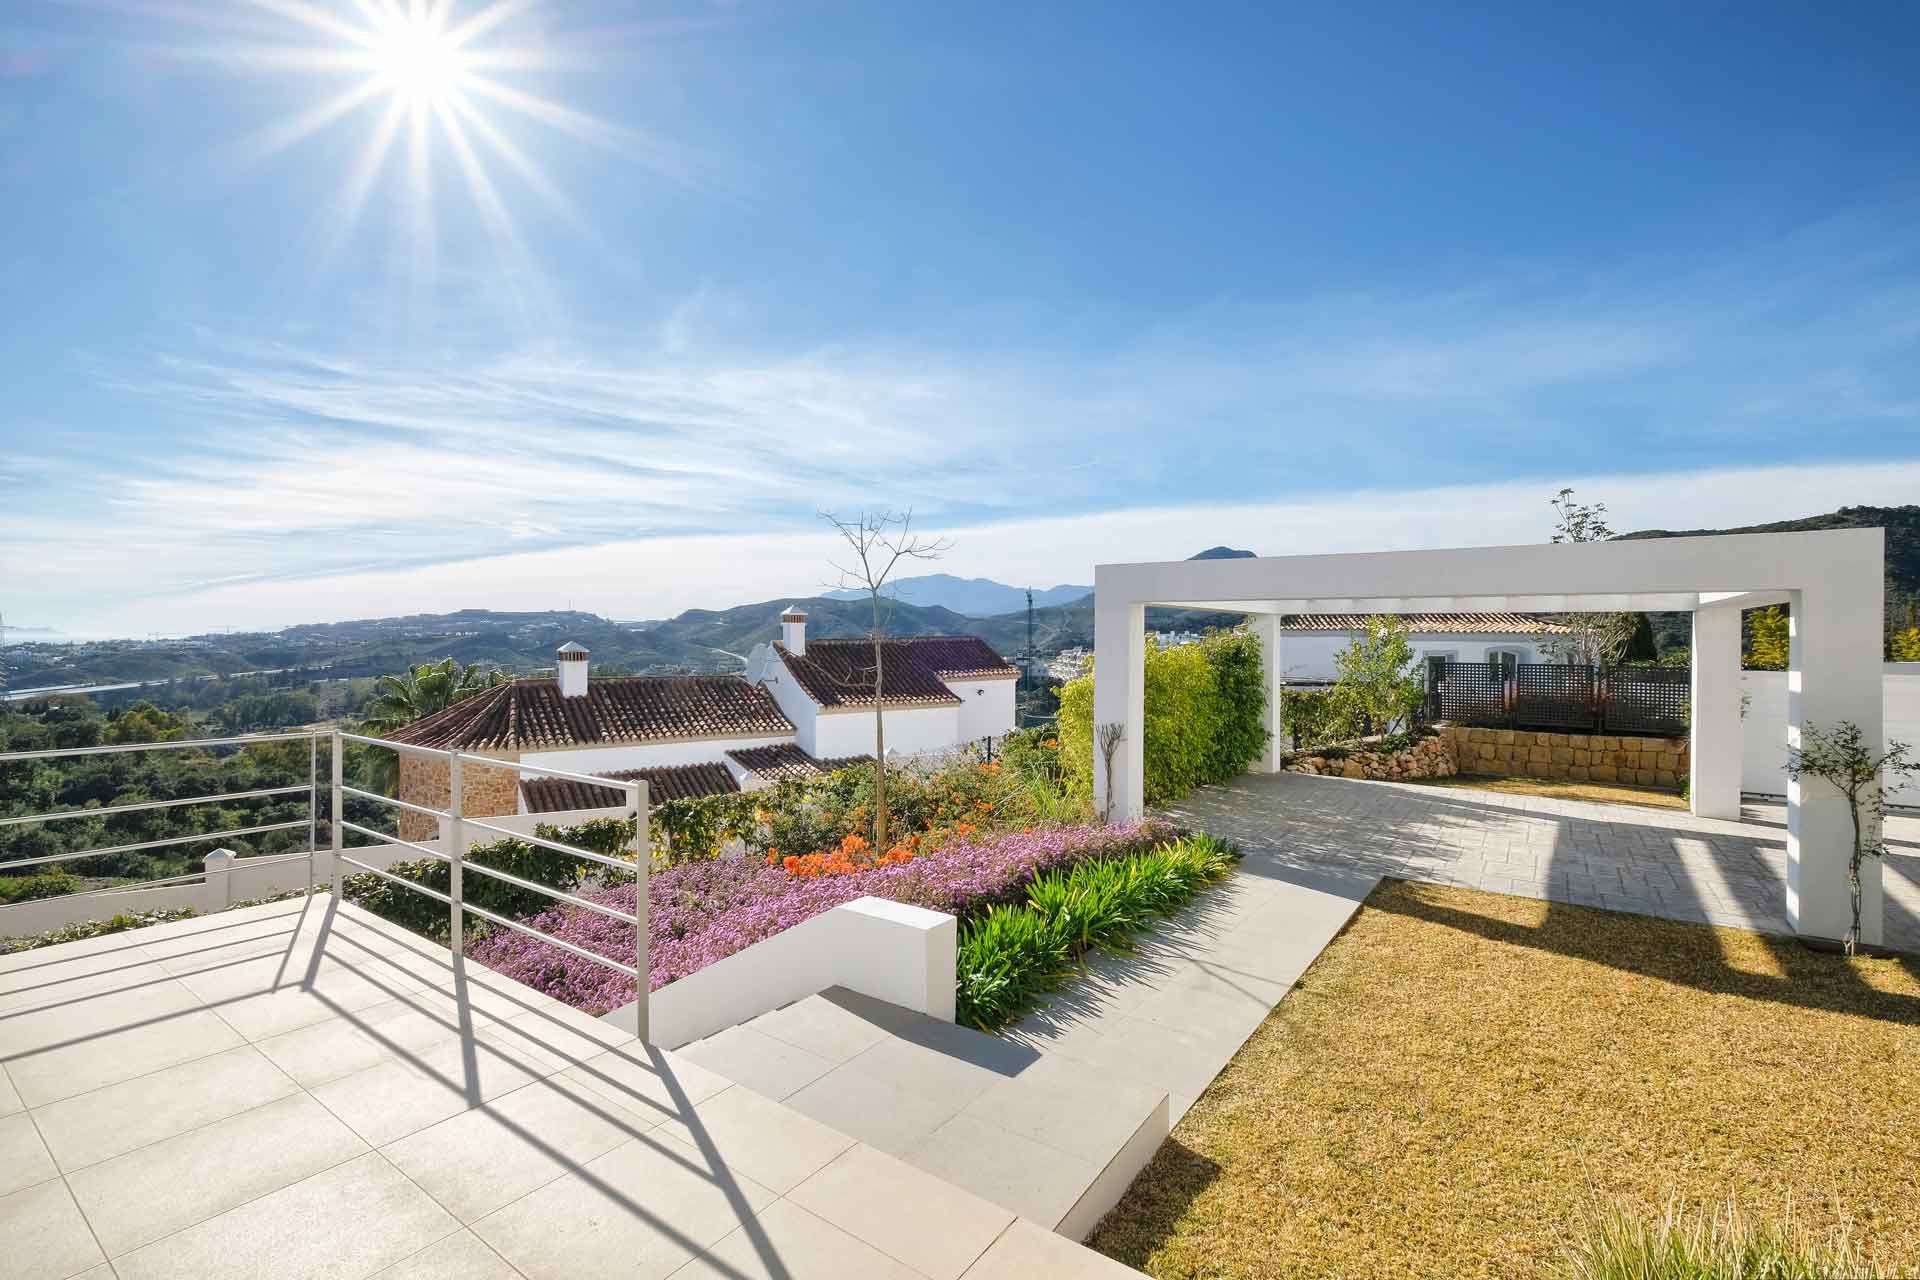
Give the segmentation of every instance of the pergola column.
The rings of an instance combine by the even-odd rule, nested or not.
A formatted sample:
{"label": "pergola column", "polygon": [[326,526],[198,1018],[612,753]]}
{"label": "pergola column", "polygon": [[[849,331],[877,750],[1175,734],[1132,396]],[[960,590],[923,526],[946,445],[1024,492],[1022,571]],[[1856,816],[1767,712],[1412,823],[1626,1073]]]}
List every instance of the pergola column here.
{"label": "pergola column", "polygon": [[[1095,668],[1093,765],[1095,809],[1113,822],[1135,820],[1143,814],[1143,775],[1145,604],[1096,593],[1095,635],[1097,659]],[[1099,742],[1103,725],[1122,725],[1122,737],[1112,759],[1110,780]]]}
{"label": "pergola column", "polygon": [[1280,773],[1289,743],[1284,733],[1283,710],[1284,670],[1282,658],[1282,614],[1254,614],[1249,617],[1249,628],[1258,639],[1263,659],[1263,682],[1266,699],[1264,724],[1269,736],[1262,754],[1253,764],[1250,771],[1260,773]]}
{"label": "pergola column", "polygon": [[[1858,725],[1868,746],[1878,754],[1884,743],[1881,637],[1884,587],[1878,563],[1836,562],[1827,582],[1792,593],[1788,685],[1787,746],[1797,748],[1807,725],[1829,728],[1844,720]],[[1844,938],[1851,925],[1849,864],[1853,819],[1846,798],[1825,781],[1788,779],[1787,916],[1797,933],[1829,939]],[[1881,859],[1866,859],[1862,867],[1861,942],[1875,945],[1882,941],[1883,893]]]}
{"label": "pergola column", "polygon": [[1741,788],[1744,740],[1741,713],[1741,611],[1737,606],[1701,607],[1692,613],[1690,749],[1690,807],[1695,816],[1738,820],[1741,813]]}

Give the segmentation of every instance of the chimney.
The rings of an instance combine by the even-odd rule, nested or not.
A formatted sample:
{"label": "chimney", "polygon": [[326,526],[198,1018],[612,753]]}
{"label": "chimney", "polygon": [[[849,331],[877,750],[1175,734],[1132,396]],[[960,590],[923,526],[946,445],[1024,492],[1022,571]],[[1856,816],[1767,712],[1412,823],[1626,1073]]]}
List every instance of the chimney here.
{"label": "chimney", "polygon": [[795,656],[804,656],[806,649],[806,613],[793,606],[789,606],[781,615],[782,645]]}
{"label": "chimney", "polygon": [[589,674],[588,649],[576,642],[570,641],[560,646],[556,653],[556,679],[562,697],[583,697],[587,695]]}

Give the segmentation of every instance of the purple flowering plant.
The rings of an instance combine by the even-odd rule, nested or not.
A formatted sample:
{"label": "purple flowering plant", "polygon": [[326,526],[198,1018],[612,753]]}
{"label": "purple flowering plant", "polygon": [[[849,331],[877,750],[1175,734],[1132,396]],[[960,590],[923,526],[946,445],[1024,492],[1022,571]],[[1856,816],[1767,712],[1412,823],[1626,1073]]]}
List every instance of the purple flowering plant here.
{"label": "purple flowering plant", "polygon": [[[993,835],[944,846],[900,864],[876,866],[850,874],[802,878],[750,858],[695,862],[656,872],[649,878],[650,988],[654,990],[845,902],[869,895],[971,918],[998,904],[1018,902],[1036,875],[1091,860],[1124,857],[1176,838],[1177,830],[1163,819],[1149,818],[1127,824],[1064,826]],[[596,1016],[633,1001],[634,979],[515,931],[500,929],[474,944],[468,952],[475,961]],[[579,908],[560,905],[527,919],[526,924],[590,952],[631,964],[635,947],[632,926]],[[633,884],[587,891],[583,896],[630,914],[636,901]]]}

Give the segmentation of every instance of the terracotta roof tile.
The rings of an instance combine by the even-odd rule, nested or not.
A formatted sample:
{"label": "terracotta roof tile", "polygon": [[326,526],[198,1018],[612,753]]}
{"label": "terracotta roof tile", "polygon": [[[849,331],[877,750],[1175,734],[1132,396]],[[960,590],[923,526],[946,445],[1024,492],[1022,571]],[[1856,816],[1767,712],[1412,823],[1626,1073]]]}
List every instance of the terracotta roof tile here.
{"label": "terracotta roof tile", "polygon": [[[801,687],[822,708],[872,707],[873,643],[865,638],[808,641],[804,657],[797,656],[776,641],[774,648]],[[882,706],[922,706],[959,705],[960,700],[945,684],[939,673],[917,658],[916,645],[905,638],[894,637],[882,639]]]}
{"label": "terracotta roof tile", "polygon": [[[732,771],[721,761],[608,772],[594,775],[627,782],[644,780],[648,785],[650,803],[655,805],[677,800],[738,792],[740,788]],[[623,790],[597,787],[571,779],[528,777],[520,783],[525,813],[545,813],[624,806],[627,798]]]}
{"label": "terracotta roof tile", "polygon": [[811,756],[793,742],[776,745],[732,750],[726,754],[743,768],[770,781],[821,777],[849,766],[873,761],[870,755],[820,759]]}
{"label": "terracotta roof tile", "polygon": [[730,676],[653,676],[592,678],[586,696],[565,698],[552,678],[521,678],[467,699],[391,735],[396,741],[443,749],[516,751],[697,738],[790,735],[795,729],[764,687]]}
{"label": "terracotta roof tile", "polygon": [[916,660],[945,679],[967,679],[1018,678],[1019,670],[1008,662],[981,637],[970,635],[910,637],[907,641]]}

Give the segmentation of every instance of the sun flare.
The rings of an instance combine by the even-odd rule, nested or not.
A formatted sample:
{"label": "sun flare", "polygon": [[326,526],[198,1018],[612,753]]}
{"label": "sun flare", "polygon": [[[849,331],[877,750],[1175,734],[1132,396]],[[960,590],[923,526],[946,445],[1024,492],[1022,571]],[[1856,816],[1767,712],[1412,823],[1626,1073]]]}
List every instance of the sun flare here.
{"label": "sun flare", "polygon": [[370,52],[370,62],[377,75],[396,94],[415,106],[437,108],[447,105],[461,88],[468,70],[467,61],[459,46],[433,18],[421,14],[389,14],[376,31],[376,40]]}

